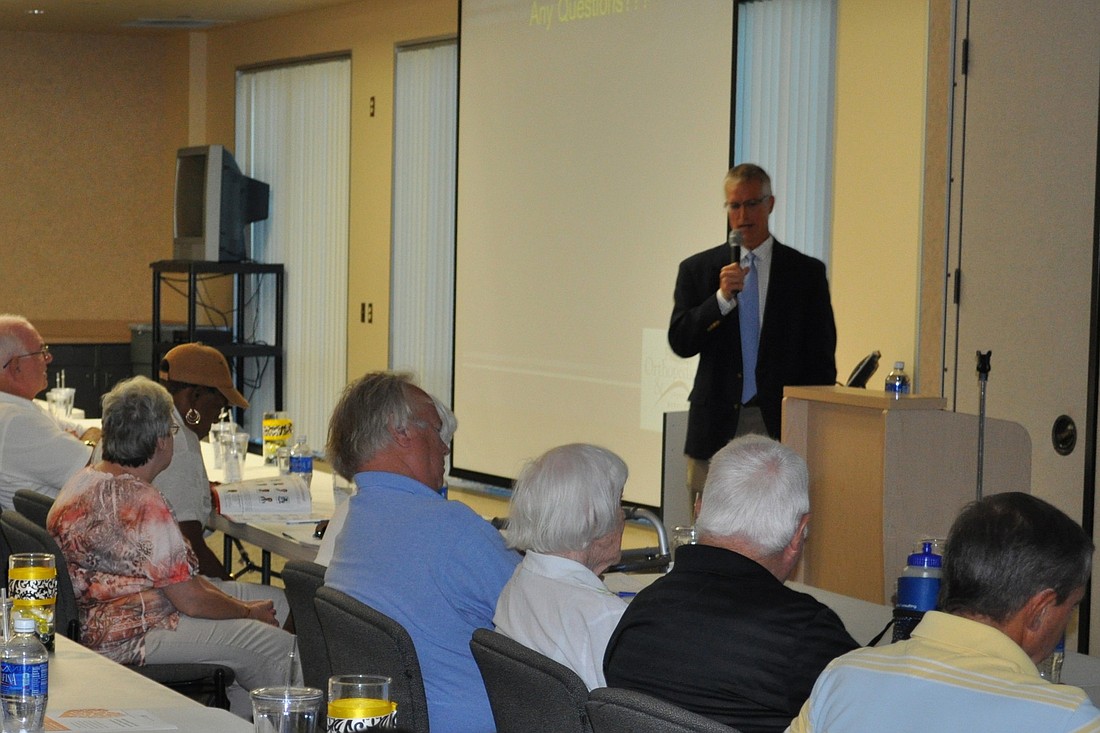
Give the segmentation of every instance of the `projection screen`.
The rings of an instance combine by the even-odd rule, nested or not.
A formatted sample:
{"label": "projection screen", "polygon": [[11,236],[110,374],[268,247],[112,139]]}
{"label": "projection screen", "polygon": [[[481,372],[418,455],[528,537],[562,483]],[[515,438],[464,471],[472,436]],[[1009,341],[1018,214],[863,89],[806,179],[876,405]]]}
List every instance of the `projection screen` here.
{"label": "projection screen", "polygon": [[452,456],[453,473],[505,485],[527,460],[558,444],[591,441],[621,454],[631,470],[625,500],[660,506],[663,411],[684,409],[696,364],[673,356],[665,340],[677,267],[681,259],[725,240],[722,182],[730,154],[733,0],[461,0],[460,33],[454,404],[459,423]]}

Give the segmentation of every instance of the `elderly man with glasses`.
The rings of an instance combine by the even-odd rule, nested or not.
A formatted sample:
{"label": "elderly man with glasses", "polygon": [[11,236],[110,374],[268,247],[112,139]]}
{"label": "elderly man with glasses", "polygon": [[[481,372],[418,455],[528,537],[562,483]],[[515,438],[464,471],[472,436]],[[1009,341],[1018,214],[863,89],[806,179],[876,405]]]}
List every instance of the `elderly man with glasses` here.
{"label": "elderly man with glasses", "polygon": [[31,323],[21,316],[6,314],[0,316],[0,507],[11,510],[13,494],[20,489],[30,489],[55,497],[68,479],[88,463],[99,434],[98,429],[90,429],[78,438],[60,428],[53,418],[34,404],[33,398],[48,387],[47,366],[52,360],[49,349]]}
{"label": "elderly man with glasses", "polygon": [[475,628],[491,628],[496,601],[521,558],[507,548],[499,532],[462,502],[445,500],[445,461],[457,422],[448,407],[414,384],[409,374],[376,371],[349,383],[330,418],[327,451],[334,471],[357,486],[357,493],[348,499],[346,519],[336,541],[324,582],[391,617],[408,631],[420,662],[432,731],[447,733],[484,733],[495,728],[483,680],[468,645]]}

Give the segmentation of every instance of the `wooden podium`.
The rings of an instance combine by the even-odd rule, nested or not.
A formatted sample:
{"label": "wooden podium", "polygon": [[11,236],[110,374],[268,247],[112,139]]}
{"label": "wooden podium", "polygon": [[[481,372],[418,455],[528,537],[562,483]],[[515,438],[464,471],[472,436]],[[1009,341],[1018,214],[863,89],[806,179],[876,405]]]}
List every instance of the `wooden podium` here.
{"label": "wooden podium", "polygon": [[[945,538],[956,513],[977,495],[978,416],[944,411],[945,399],[908,394],[897,399],[884,391],[836,387],[786,387],[784,394],[782,441],[805,458],[809,466],[812,519],[799,579],[810,585],[876,603],[891,604],[897,577],[921,538]],[[1015,422],[987,419],[985,428],[983,494],[1031,490],[1031,441],[1025,429]]]}

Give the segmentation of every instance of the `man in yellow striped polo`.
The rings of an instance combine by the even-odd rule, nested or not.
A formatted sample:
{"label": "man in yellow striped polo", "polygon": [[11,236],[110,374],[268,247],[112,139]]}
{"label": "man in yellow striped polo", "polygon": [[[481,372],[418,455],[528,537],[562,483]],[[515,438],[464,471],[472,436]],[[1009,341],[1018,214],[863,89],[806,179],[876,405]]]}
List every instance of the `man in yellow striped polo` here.
{"label": "man in yellow striped polo", "polygon": [[1055,507],[1026,493],[1003,493],[989,496],[965,508],[951,528],[945,552],[939,611],[928,612],[912,633],[912,639],[883,647],[856,650],[834,660],[820,675],[811,695],[789,730],[798,733],[817,731],[920,733],[974,733],[980,731],[1042,731],[1046,733],[1100,731],[1100,712],[1081,688],[1053,684],[1039,676],[1036,665],[1054,650],[1084,592],[1091,568],[1093,543],[1079,525]]}

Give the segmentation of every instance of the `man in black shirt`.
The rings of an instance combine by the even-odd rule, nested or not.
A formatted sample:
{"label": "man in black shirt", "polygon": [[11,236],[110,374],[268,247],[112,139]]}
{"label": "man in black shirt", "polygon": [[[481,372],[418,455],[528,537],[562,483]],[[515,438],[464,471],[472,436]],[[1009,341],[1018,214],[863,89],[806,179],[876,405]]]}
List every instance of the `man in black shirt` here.
{"label": "man in black shirt", "polygon": [[804,460],[787,447],[764,436],[751,435],[733,440],[713,457],[696,526],[700,544],[679,547],[672,570],[643,591],[631,602],[609,642],[604,660],[607,684],[650,694],[748,733],[779,733],[797,714],[826,663],[858,646],[835,613],[812,597],[783,585],[801,557],[809,524],[808,471]]}

